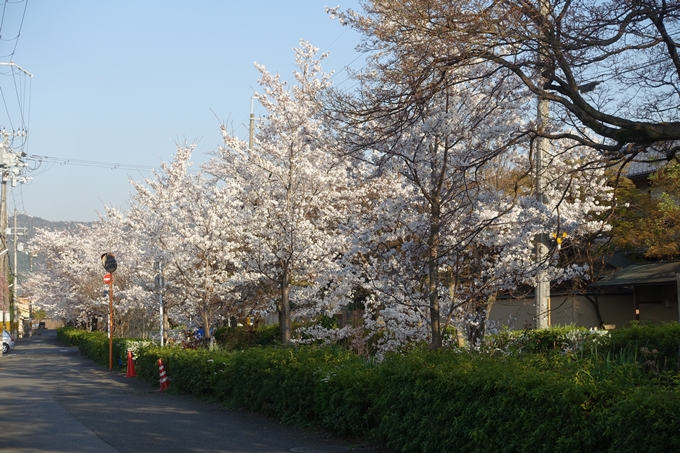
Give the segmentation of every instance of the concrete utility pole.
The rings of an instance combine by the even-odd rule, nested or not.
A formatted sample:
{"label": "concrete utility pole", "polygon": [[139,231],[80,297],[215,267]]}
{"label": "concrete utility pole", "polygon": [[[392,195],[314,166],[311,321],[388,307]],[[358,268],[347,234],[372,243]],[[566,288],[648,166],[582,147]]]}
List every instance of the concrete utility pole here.
{"label": "concrete utility pole", "polygon": [[[9,286],[10,266],[8,253],[8,221],[7,198],[7,181],[11,179],[13,187],[17,182],[24,183],[28,179],[23,177],[21,168],[26,166],[22,160],[24,153],[10,151],[9,137],[27,137],[27,131],[20,129],[11,133],[1,130],[2,140],[0,147],[0,171],[2,175],[2,182],[0,198],[0,249],[0,279],[5,279],[2,283],[2,329],[6,328],[6,314],[8,307],[10,311],[10,320],[12,324],[9,330],[15,332],[19,329],[14,326],[15,316],[15,308],[10,306],[10,291]],[[32,74],[13,62],[0,62],[0,66],[9,66],[32,77]]]}
{"label": "concrete utility pole", "polygon": [[253,109],[254,97],[251,97],[251,101],[249,127],[249,151],[252,151],[254,142],[254,121],[255,123],[254,113]]}
{"label": "concrete utility pole", "polygon": [[12,312],[13,316],[13,333],[17,339],[19,336],[19,332],[18,299],[18,277],[17,254],[17,212],[14,208],[14,228],[13,235],[14,233],[13,242],[13,273],[12,271],[13,279],[13,308]]}
{"label": "concrete utility pole", "polygon": [[[546,271],[542,271],[537,274],[537,279],[535,287],[536,328],[543,329],[550,326],[550,283]],[[545,171],[545,159],[549,151],[549,142],[547,138],[539,137],[537,141],[535,161],[535,186],[537,199],[542,203],[548,204],[544,192],[546,184]],[[549,236],[543,229],[536,239],[535,246],[536,264],[540,265],[548,258],[549,242]],[[539,132],[543,132],[547,127],[550,115],[549,100],[538,98],[537,119]],[[548,20],[549,14],[549,7],[548,0],[540,0],[540,15]],[[540,48],[538,58],[542,58]]]}
{"label": "concrete utility pole", "polygon": [[7,135],[6,133],[0,146],[0,164],[2,167],[2,183],[0,195],[0,249],[5,252],[0,258],[0,267],[2,278],[2,321],[3,329],[8,330],[6,324],[8,320],[6,314],[9,307],[10,298],[9,281],[9,265],[7,231],[8,227],[7,198],[7,182],[9,178],[9,155]]}
{"label": "concrete utility pole", "polygon": [[18,338],[20,333],[27,333],[20,328],[19,321],[20,320],[18,299],[20,295],[19,291],[20,281],[18,273],[18,252],[22,252],[24,249],[19,247],[24,245],[19,242],[19,237],[27,234],[28,229],[24,227],[20,228],[17,225],[17,210],[14,208],[14,225],[12,230],[8,229],[8,234],[13,234],[13,242],[12,246],[13,254],[13,259],[12,264],[14,280],[13,281],[13,313],[15,324],[15,328],[14,335]]}
{"label": "concrete utility pole", "polygon": [[255,121],[260,121],[265,117],[260,117],[256,118],[254,114],[254,97],[255,96],[251,97],[251,101],[249,121],[249,151],[252,151],[254,147]]}
{"label": "concrete utility pole", "polygon": [[154,265],[154,269],[158,272],[155,277],[155,287],[159,292],[159,300],[160,322],[160,346],[165,346],[165,337],[167,333],[165,329],[165,316],[163,300],[163,290],[165,286],[164,276],[163,273],[164,265],[162,261],[155,261]]}
{"label": "concrete utility pole", "polygon": [[[0,247],[4,252],[0,257],[0,269],[2,277],[0,277],[3,281],[0,281],[2,285],[2,330],[6,330],[6,314],[9,303],[9,269],[7,251],[7,238],[6,234],[7,228],[7,204],[6,189],[7,175],[3,170],[2,177],[2,182],[0,196]],[[5,143],[2,143],[0,150],[4,155],[5,149],[4,147]],[[2,353],[1,347],[0,349],[0,357]]]}

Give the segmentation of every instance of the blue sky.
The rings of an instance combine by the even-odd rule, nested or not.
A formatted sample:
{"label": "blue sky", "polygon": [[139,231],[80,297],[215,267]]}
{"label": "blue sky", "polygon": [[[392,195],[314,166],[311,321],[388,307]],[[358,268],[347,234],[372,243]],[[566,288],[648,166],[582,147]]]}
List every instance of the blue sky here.
{"label": "blue sky", "polygon": [[[257,88],[258,73],[252,63],[258,62],[287,79],[294,69],[293,49],[302,38],[331,53],[323,69],[339,71],[346,65],[358,70],[364,61],[355,50],[359,35],[327,17],[323,7],[338,5],[324,0],[194,1],[126,0],[111,2],[84,0],[29,0],[22,23],[25,1],[6,3],[0,34],[0,62],[12,61],[34,75],[31,79],[0,65],[0,83],[4,104],[0,108],[0,124],[10,131],[25,126],[29,131],[26,143],[15,142],[15,147],[33,155],[153,167],[172,158],[177,141],[199,142],[194,162],[208,160],[204,153],[216,149],[221,140],[219,129],[220,120],[234,127],[237,135],[246,138],[251,95]],[[9,208],[48,220],[93,221],[106,204],[124,208],[132,191],[128,178],[140,179],[151,176],[151,172],[44,163],[28,174],[34,180],[9,190]],[[340,1],[341,7],[358,9],[358,0]],[[333,81],[341,85],[348,77],[343,71]]]}

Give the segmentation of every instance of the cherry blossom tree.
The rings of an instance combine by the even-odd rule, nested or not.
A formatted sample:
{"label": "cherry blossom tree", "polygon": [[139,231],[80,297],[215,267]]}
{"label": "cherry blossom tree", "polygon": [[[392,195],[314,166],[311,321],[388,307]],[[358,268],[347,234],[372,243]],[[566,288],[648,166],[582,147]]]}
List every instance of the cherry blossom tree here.
{"label": "cherry blossom tree", "polygon": [[[367,8],[378,3],[387,10],[373,11],[366,17],[351,13],[340,16],[366,35],[365,49],[373,50],[366,69],[355,75],[359,87],[353,92],[337,92],[330,98],[329,115],[342,134],[345,154],[362,161],[371,153],[378,175],[394,172],[401,178],[391,190],[383,191],[374,211],[360,221],[355,251],[362,259],[351,258],[351,265],[364,268],[352,273],[371,285],[369,302],[383,313],[382,323],[390,333],[381,335],[386,346],[426,339],[433,348],[441,347],[446,329],[453,323],[469,335],[472,343],[478,341],[490,301],[497,292],[510,290],[522,284],[533,284],[544,273],[554,281],[576,273],[577,267],[557,267],[558,252],[538,261],[531,257],[535,237],[542,233],[564,234],[566,224],[572,238],[602,225],[589,219],[603,208],[593,202],[594,194],[605,191],[599,154],[578,146],[578,141],[563,139],[553,144],[551,168],[543,173],[550,181],[539,203],[525,177],[531,173],[533,124],[526,114],[532,107],[531,91],[503,70],[497,70],[488,62],[458,67],[438,66],[436,70],[427,66],[446,50],[445,45],[418,46],[418,42],[397,43],[407,36],[417,38],[416,32],[390,35],[401,26],[383,2],[366,2]],[[497,185],[500,175],[511,183],[502,188]],[[550,129],[556,131],[564,125],[556,124]],[[571,177],[562,172],[571,168]]]}
{"label": "cherry blossom tree", "polygon": [[[181,223],[180,206],[177,202],[178,194],[187,187],[187,174],[191,152],[189,148],[178,148],[174,161],[170,163],[161,163],[160,171],[151,179],[140,182],[130,181],[135,191],[130,201],[128,210],[124,212],[109,208],[109,215],[126,228],[131,243],[136,244],[141,257],[134,269],[137,284],[149,302],[159,300],[154,284],[155,273],[154,263],[158,262],[167,264],[173,261],[178,244],[178,238],[176,234],[177,225]],[[163,325],[166,338],[169,327],[169,314],[172,309],[179,316],[183,300],[180,287],[172,284],[177,279],[175,266],[167,266],[164,270],[165,279],[168,284],[163,297]]]}
{"label": "cherry blossom tree", "polygon": [[254,96],[268,112],[256,133],[252,150],[247,143],[230,134],[223,127],[224,145],[206,167],[206,171],[217,176],[226,184],[239,188],[238,198],[243,207],[239,219],[244,227],[244,247],[243,264],[247,278],[252,282],[270,281],[275,292],[271,298],[279,314],[283,344],[291,341],[291,300],[299,312],[306,305],[314,310],[332,301],[319,295],[326,284],[325,278],[337,264],[337,258],[346,246],[346,238],[338,229],[346,218],[347,206],[351,199],[351,164],[331,154],[330,132],[325,129],[320,98],[330,85],[330,75],[322,73],[320,65],[325,55],[317,57],[318,49],[303,41],[295,52],[296,67],[293,84],[289,84],[260,65],[256,65],[261,74],[260,85],[264,91]]}
{"label": "cherry blossom tree", "polygon": [[204,327],[206,338],[210,338],[210,329],[217,315],[225,317],[238,315],[235,304],[238,294],[234,288],[234,276],[239,270],[240,224],[235,218],[238,200],[231,191],[233,186],[217,184],[214,180],[207,179],[201,174],[192,174],[188,171],[194,146],[179,146],[172,164],[162,164],[160,173],[142,183],[133,183],[136,190],[128,212],[121,215],[131,234],[143,247],[144,265],[136,270],[148,288],[153,283],[153,261],[159,261],[165,264],[164,272],[168,286],[164,300],[168,302],[168,308],[185,318],[198,317]]}
{"label": "cherry blossom tree", "polygon": [[[559,255],[557,249],[546,262],[534,262],[532,251],[535,236],[543,231],[564,233],[573,238],[602,228],[602,219],[590,217],[606,208],[594,202],[608,192],[602,168],[592,166],[592,153],[584,148],[554,151],[552,164],[546,174],[550,182],[546,191],[547,205],[538,202],[530,187],[521,184],[521,178],[531,170],[517,125],[521,120],[515,108],[522,104],[512,97],[504,105],[483,102],[487,95],[467,89],[443,94],[441,103],[422,105],[419,119],[403,127],[400,134],[376,142],[374,131],[381,128],[372,121],[349,131],[351,146],[361,149],[359,139],[366,136],[366,148],[372,150],[377,175],[368,182],[378,185],[370,192],[379,194],[370,209],[355,217],[353,250],[344,256],[348,271],[370,295],[365,302],[368,326],[381,332],[379,348],[389,350],[416,341],[428,341],[433,348],[441,347],[448,327],[453,325],[468,334],[471,344],[477,343],[482,335],[489,303],[497,292],[511,290],[522,284],[533,284],[540,271],[546,271],[552,280],[560,281],[578,274],[581,269],[570,265],[558,267]],[[505,175],[506,183],[498,184],[499,175]]]}
{"label": "cherry blossom tree", "polygon": [[52,316],[68,321],[96,327],[96,318],[108,317],[108,299],[104,295],[105,286],[102,280],[104,272],[100,257],[102,253],[112,252],[116,255],[119,267],[114,276],[114,288],[116,315],[119,319],[132,309],[140,307],[139,300],[129,296],[136,291],[130,283],[130,270],[126,263],[127,254],[123,236],[102,218],[98,222],[75,225],[73,229],[59,231],[39,230],[30,250],[43,256],[44,264],[29,277],[25,286],[34,305],[44,310]]}

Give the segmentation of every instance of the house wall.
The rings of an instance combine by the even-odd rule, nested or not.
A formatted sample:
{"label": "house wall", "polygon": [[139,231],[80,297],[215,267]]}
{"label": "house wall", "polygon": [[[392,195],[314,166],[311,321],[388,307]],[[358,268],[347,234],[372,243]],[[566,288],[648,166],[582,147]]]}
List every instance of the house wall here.
{"label": "house wall", "polygon": [[[675,285],[672,286],[646,286],[638,287],[638,298],[640,310],[640,321],[657,322],[679,321],[679,313]],[[595,328],[599,326],[594,306],[584,296],[559,296],[551,298],[551,325],[575,325],[590,328]],[[489,318],[503,325],[507,325],[514,329],[533,328],[535,311],[533,298],[527,299],[500,299],[495,302],[490,311]],[[598,300],[603,323],[615,327],[623,327],[635,319],[634,300],[632,294],[600,295]]]}

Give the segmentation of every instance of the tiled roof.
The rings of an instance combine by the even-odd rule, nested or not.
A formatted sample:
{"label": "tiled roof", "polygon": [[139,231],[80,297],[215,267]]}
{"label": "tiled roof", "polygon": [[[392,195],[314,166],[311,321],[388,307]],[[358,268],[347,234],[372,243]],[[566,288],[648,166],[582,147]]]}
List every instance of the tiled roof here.
{"label": "tiled roof", "polygon": [[667,163],[665,155],[656,151],[647,151],[649,152],[639,154],[635,159],[628,164],[626,171],[626,176],[631,177],[647,175],[653,173],[664,166]]}
{"label": "tiled roof", "polygon": [[676,282],[676,276],[680,271],[680,261],[671,261],[667,262],[660,262],[645,264],[638,264],[629,266],[617,272],[589,285],[591,287],[622,286],[633,286],[649,284],[667,284]]}

